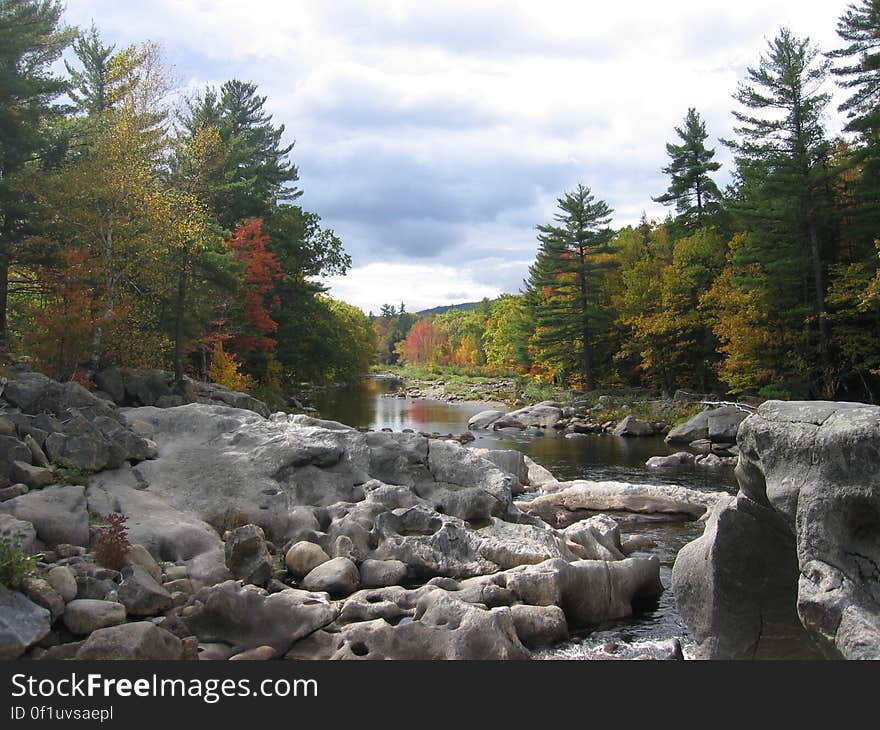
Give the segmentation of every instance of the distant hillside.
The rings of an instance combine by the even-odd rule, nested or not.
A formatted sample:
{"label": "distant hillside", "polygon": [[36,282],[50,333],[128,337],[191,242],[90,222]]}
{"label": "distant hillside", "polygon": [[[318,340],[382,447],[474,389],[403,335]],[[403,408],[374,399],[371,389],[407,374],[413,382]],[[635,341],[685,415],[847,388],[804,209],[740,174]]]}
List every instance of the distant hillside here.
{"label": "distant hillside", "polygon": [[465,303],[450,305],[440,306],[420,311],[415,314],[426,316],[429,315],[436,315],[443,314],[454,308],[463,311],[471,310],[477,307],[482,302],[468,302],[470,303]]}

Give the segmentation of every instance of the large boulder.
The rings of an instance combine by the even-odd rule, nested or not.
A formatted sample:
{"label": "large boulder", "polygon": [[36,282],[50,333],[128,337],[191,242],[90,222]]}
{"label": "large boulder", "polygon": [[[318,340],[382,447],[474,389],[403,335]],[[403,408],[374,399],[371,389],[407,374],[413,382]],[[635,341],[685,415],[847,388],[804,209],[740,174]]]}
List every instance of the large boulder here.
{"label": "large boulder", "polygon": [[[736,473],[741,491],[736,501],[721,505],[708,524],[704,536],[681,551],[672,575],[680,611],[695,632],[701,656],[720,657],[759,655],[772,652],[772,644],[781,633],[797,638],[801,624],[814,643],[829,657],[880,658],[880,583],[877,579],[880,544],[874,537],[880,532],[880,407],[854,403],[768,401],[741,423],[737,441],[740,453]],[[739,618],[734,627],[721,613],[724,601],[730,601]],[[770,605],[775,628],[767,636],[765,625]]]}
{"label": "large boulder", "polygon": [[184,644],[178,637],[148,621],[125,624],[96,630],[78,648],[74,658],[78,660],[102,661],[107,660],[150,660],[154,661],[181,660],[185,658]]}
{"label": "large boulder", "polygon": [[36,531],[33,525],[28,521],[17,519],[11,515],[0,512],[0,539],[7,540],[26,555],[31,555],[37,552],[36,547]]}
{"label": "large boulder", "polygon": [[0,512],[8,514],[16,518],[30,523],[34,526],[38,538],[49,546],[61,543],[82,546],[89,546],[89,529],[84,486],[51,486],[37,491],[33,491],[0,503]]}
{"label": "large boulder", "polygon": [[709,414],[709,410],[704,410],[685,422],[671,429],[664,439],[668,443],[683,443],[688,444],[695,441],[709,438],[708,420]]}
{"label": "large boulder", "polygon": [[614,428],[611,433],[616,436],[629,437],[655,436],[656,430],[653,424],[648,422],[642,421],[631,415],[621,420]]}
{"label": "large boulder", "polygon": [[224,642],[243,650],[266,645],[274,648],[279,655],[285,653],[294,642],[331,623],[338,616],[338,608],[330,602],[325,594],[289,589],[267,596],[265,591],[244,587],[240,582],[228,581],[214,586],[203,588],[192,597],[182,613],[182,618],[188,630],[203,642]]}
{"label": "large boulder", "polygon": [[71,409],[88,418],[103,416],[119,419],[114,405],[97,397],[78,383],[71,381],[59,383],[39,373],[27,371],[13,371],[3,393],[3,397],[12,405],[18,407],[23,413],[32,415],[46,413],[59,417],[65,417]]}
{"label": "large boulder", "polygon": [[486,410],[478,413],[471,417],[468,422],[468,429],[488,429],[496,421],[501,417],[505,415],[505,411],[497,410]]}
{"label": "large boulder", "polygon": [[528,406],[505,414],[491,423],[493,429],[498,430],[505,428],[527,429],[531,427],[544,429],[553,428],[563,416],[563,410],[550,402],[543,402],[532,406]]}
{"label": "large boulder", "polygon": [[612,513],[623,518],[636,516],[648,520],[679,520],[698,519],[720,498],[721,494],[704,492],[676,486],[633,484],[618,482],[595,482],[584,480],[560,483],[563,488],[558,491],[542,495],[529,502],[517,502],[517,507],[530,514],[537,515],[554,527],[562,528],[598,513]]}
{"label": "large boulder", "polygon": [[49,611],[33,602],[19,592],[10,590],[0,583],[0,660],[17,659],[31,646],[45,637],[50,631],[51,620]]}

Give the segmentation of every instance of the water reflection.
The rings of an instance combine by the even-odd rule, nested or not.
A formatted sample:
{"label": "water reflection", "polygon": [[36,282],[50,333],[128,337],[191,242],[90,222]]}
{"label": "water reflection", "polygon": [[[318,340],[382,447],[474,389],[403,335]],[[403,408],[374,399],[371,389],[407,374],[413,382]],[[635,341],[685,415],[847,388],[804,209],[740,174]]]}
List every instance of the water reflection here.
{"label": "water reflection", "polygon": [[[540,438],[513,433],[500,434],[492,431],[477,431],[473,447],[518,449],[550,470],[561,480],[580,478],[678,485],[710,491],[736,491],[733,469],[684,466],[659,470],[645,468],[645,461],[652,456],[669,454],[676,450],[667,446],[661,437],[622,438],[605,435],[586,435],[571,439],[550,429]],[[314,402],[322,417],[360,427],[376,429],[387,428],[397,431],[408,430],[457,435],[467,430],[467,421],[475,414],[491,406],[484,403],[464,402],[449,403],[431,400],[387,397],[400,387],[400,382],[382,378],[366,378],[362,382],[345,388],[327,390],[315,396]]]}

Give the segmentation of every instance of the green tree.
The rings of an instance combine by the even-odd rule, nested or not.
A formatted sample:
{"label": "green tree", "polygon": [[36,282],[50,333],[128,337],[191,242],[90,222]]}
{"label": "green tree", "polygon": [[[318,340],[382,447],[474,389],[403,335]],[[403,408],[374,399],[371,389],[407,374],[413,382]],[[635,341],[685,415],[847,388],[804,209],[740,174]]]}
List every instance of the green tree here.
{"label": "green tree", "polygon": [[798,39],[784,27],[761,57],[758,66],[747,70],[747,80],[741,83],[735,97],[746,111],[735,110],[739,141],[725,141],[736,153],[738,185],[733,205],[743,230],[750,232],[735,252],[741,264],[757,263],[763,275],[746,285],[767,288],[776,313],[784,319],[788,328],[803,332],[802,350],[810,351],[809,359],[820,361],[807,376],[812,392],[829,395],[831,360],[829,331],[825,303],[825,271],[829,245],[829,145],[821,119],[830,97],[823,88],[831,62],[819,59],[819,51],[806,39]]}
{"label": "green tree", "polygon": [[530,267],[527,285],[536,325],[533,341],[542,357],[561,378],[575,376],[586,390],[593,388],[595,383],[594,348],[601,330],[607,325],[608,315],[600,305],[603,272],[614,263],[608,245],[613,233],[608,227],[612,210],[604,201],[596,200],[588,187],[581,185],[558,200],[559,211],[554,217],[556,224],[538,225],[540,247],[534,264]]}
{"label": "green tree", "polygon": [[236,223],[251,218],[269,218],[278,203],[295,200],[303,192],[291,184],[298,180],[298,170],[288,157],[295,144],[283,145],[284,125],[274,126],[271,115],[264,110],[266,97],[257,95],[257,85],[233,79],[224,83],[219,91],[211,87],[188,101],[181,117],[182,135],[191,137],[198,128],[213,127],[219,132],[223,145],[223,154],[212,181],[211,196],[207,201],[224,227],[230,231]]}
{"label": "green tree", "polygon": [[62,110],[52,102],[66,89],[66,82],[54,74],[53,65],[75,36],[75,30],[61,26],[62,3],[53,0],[0,0],[0,342],[6,341],[10,267],[22,240],[29,232],[31,210],[28,197],[15,187],[15,175],[29,162],[39,156],[45,143],[44,125]]}
{"label": "green tree", "polygon": [[707,216],[717,213],[722,196],[720,191],[709,174],[720,169],[721,164],[714,161],[715,149],[706,149],[705,142],[708,136],[705,123],[694,108],[689,108],[683,126],[674,129],[683,144],[667,143],[666,150],[672,162],[661,170],[670,177],[670,184],[666,193],[653,199],[657,202],[676,205],[680,222],[687,232],[704,225]]}
{"label": "green tree", "polygon": [[487,364],[491,367],[502,371],[511,370],[524,373],[530,369],[532,364],[529,348],[529,341],[535,328],[530,311],[522,295],[514,295],[504,294],[492,304],[491,313],[486,323],[483,341]]}

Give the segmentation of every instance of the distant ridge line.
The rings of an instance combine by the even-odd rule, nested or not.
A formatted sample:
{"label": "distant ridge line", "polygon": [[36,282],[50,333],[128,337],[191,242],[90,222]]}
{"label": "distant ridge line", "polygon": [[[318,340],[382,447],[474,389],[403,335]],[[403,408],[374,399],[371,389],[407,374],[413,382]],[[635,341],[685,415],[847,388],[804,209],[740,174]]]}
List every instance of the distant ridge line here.
{"label": "distant ridge line", "polygon": [[465,311],[472,310],[478,306],[483,302],[467,302],[469,303],[464,303],[449,305],[445,305],[419,311],[415,313],[424,316],[443,314],[454,308],[458,310]]}

